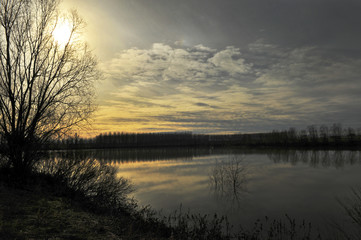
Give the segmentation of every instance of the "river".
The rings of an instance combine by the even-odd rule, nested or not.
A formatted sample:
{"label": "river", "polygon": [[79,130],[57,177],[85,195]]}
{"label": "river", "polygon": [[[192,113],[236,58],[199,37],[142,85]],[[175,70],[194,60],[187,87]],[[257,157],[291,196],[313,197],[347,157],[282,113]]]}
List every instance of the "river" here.
{"label": "river", "polygon": [[137,189],[132,196],[138,200],[140,205],[148,205],[165,215],[169,214],[180,208],[184,211],[190,210],[192,213],[225,215],[234,226],[242,225],[249,228],[258,219],[268,218],[273,219],[286,219],[285,215],[299,222],[303,221],[310,222],[322,232],[331,230],[335,222],[342,225],[350,221],[340,203],[351,196],[351,188],[357,188],[361,182],[361,151],[313,150],[251,149],[201,149],[183,148],[151,149],[120,149],[87,151],[101,162],[109,164],[117,168],[119,175],[130,179]]}

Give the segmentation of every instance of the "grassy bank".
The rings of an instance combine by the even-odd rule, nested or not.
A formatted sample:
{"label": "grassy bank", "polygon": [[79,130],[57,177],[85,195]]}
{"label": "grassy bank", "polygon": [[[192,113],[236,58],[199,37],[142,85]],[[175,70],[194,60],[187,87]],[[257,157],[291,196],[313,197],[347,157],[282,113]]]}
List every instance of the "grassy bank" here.
{"label": "grassy bank", "polygon": [[169,233],[168,228],[157,223],[148,222],[139,214],[133,213],[128,209],[122,209],[122,213],[119,209],[114,209],[114,212],[109,212],[109,209],[101,209],[80,196],[72,195],[61,190],[62,186],[56,186],[52,183],[50,184],[46,181],[38,179],[32,183],[20,186],[2,182],[0,186],[0,239],[87,239],[164,239]]}
{"label": "grassy bank", "polygon": [[1,218],[0,233],[1,239],[95,239],[120,239],[116,237],[117,231],[106,217],[89,212],[85,210],[75,202],[69,201],[69,199],[50,194],[39,189],[19,189],[2,186],[0,192],[0,214]]}
{"label": "grassy bank", "polygon": [[133,185],[127,180],[117,176],[116,169],[100,163],[93,159],[70,156],[59,159],[59,158],[39,162],[30,175],[20,176],[5,164],[0,164],[0,239],[163,239],[171,235],[170,228],[150,216],[150,212],[137,206],[136,202],[129,198],[128,194],[133,191]]}

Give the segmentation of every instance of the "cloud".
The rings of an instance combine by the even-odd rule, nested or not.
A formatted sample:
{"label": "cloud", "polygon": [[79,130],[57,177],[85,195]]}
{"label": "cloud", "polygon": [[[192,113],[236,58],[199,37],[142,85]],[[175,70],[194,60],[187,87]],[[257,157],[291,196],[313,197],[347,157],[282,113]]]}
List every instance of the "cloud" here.
{"label": "cloud", "polygon": [[[323,49],[312,46],[297,48],[283,48],[260,39],[242,50],[231,46],[218,50],[202,45],[187,47],[178,44],[173,47],[159,42],[148,49],[133,48],[122,51],[113,59],[102,66],[107,78],[107,91],[102,95],[101,110],[102,120],[113,119],[113,125],[123,131],[141,131],[141,129],[169,129],[202,132],[212,132],[267,131],[275,128],[302,127],[312,124],[326,124],[334,122],[354,123],[361,122],[361,116],[357,110],[361,98],[359,94],[361,90],[360,79],[361,57],[357,54],[337,50]],[[128,121],[135,118],[134,122]]]}
{"label": "cloud", "polygon": [[[361,90],[360,80],[361,74],[359,70],[361,66],[361,61],[360,56],[355,58],[341,53],[337,53],[332,54],[332,50],[329,49],[325,50],[314,47],[307,47],[287,50],[274,48],[270,49],[268,45],[265,45],[264,52],[266,54],[279,56],[278,58],[272,57],[272,62],[265,67],[258,69],[258,76],[255,81],[266,88],[273,89],[277,89],[286,88],[286,91],[292,92],[293,99],[306,98],[327,105],[335,102],[340,98],[346,98],[350,96],[360,98],[358,94]],[[350,101],[346,101],[345,104],[350,104]],[[260,51],[261,47],[256,50]]]}
{"label": "cloud", "polygon": [[[231,76],[241,75],[249,71],[250,67],[241,56],[240,50],[233,47],[228,47],[224,50],[220,51],[206,47],[202,45],[197,45],[191,48],[173,48],[164,44],[156,43],[149,49],[139,49],[135,48],[123,51],[114,59],[104,66],[105,71],[110,74],[114,81],[120,85],[139,83],[158,83],[169,82],[178,85],[185,82],[193,84],[195,82],[201,86],[213,84],[219,84],[219,77],[225,78]],[[205,81],[207,77],[210,81]]]}
{"label": "cloud", "polygon": [[251,64],[245,64],[245,60],[241,57],[240,49],[232,47],[227,47],[226,49],[216,53],[213,57],[208,60],[208,61],[212,63],[220,70],[226,72],[228,76],[229,75],[233,77],[235,77],[240,74],[242,74],[248,72],[251,68]]}

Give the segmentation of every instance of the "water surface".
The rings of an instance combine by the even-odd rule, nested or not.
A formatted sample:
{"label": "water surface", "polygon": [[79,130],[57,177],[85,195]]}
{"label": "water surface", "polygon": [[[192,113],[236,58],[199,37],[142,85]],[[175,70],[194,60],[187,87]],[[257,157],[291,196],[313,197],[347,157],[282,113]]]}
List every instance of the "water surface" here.
{"label": "water surface", "polygon": [[323,229],[330,223],[336,221],[342,223],[349,220],[337,199],[343,199],[350,195],[350,187],[357,187],[361,180],[361,151],[280,150],[200,149],[176,148],[172,149],[159,149],[125,149],[99,150],[93,153],[98,160],[112,165],[119,169],[119,175],[131,179],[137,190],[134,195],[141,205],[148,205],[164,214],[170,213],[182,206],[183,211],[190,209],[193,213],[211,214],[215,213],[227,216],[233,225],[251,225],[259,218],[265,217],[281,219],[287,214],[298,221],[306,220],[318,225]]}

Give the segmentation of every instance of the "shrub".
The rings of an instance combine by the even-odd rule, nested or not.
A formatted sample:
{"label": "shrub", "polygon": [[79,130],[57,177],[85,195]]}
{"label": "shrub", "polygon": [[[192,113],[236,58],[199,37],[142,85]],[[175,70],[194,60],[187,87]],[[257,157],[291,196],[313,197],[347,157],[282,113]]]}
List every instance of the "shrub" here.
{"label": "shrub", "polygon": [[98,209],[109,210],[121,209],[123,210],[131,208],[132,201],[128,196],[135,189],[128,179],[117,176],[117,172],[115,168],[101,163],[94,159],[89,157],[85,158],[72,155],[70,156],[56,156],[43,161],[37,165],[37,173],[49,176],[52,180],[61,186],[59,190],[64,194],[70,195],[73,197],[81,197]]}

